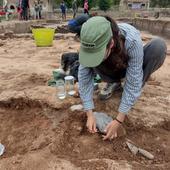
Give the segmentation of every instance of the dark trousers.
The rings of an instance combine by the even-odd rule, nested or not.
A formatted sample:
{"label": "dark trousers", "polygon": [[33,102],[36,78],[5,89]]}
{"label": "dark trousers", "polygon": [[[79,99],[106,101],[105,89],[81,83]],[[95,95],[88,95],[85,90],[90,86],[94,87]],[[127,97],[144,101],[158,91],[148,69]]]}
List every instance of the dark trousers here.
{"label": "dark trousers", "polygon": [[[148,42],[144,47],[144,52],[143,69],[143,87],[146,81],[147,81],[151,74],[161,67],[164,62],[164,61],[166,57],[167,47],[164,41],[160,38],[156,38]],[[98,71],[96,72],[100,75],[101,79],[109,83],[118,82],[118,75],[120,79],[119,80],[125,77],[126,73],[126,70],[120,72],[116,72],[115,78],[114,80],[114,75],[111,76],[113,77],[107,76]]]}
{"label": "dark trousers", "polygon": [[87,9],[84,9],[84,14],[88,14],[89,16],[89,13]]}
{"label": "dark trousers", "polygon": [[41,11],[39,11],[39,19],[41,19]]}
{"label": "dark trousers", "polygon": [[22,12],[22,16],[24,20],[28,20],[28,8],[27,7],[23,7],[22,9],[23,11]]}
{"label": "dark trousers", "polygon": [[77,10],[75,9],[73,9],[73,18],[77,17],[76,16],[76,14]]}
{"label": "dark trousers", "polygon": [[166,57],[167,47],[164,41],[165,40],[163,40],[159,38],[156,38],[151,41],[152,42],[147,43],[144,47],[144,54],[143,71],[143,85],[144,85],[146,81],[147,81],[151,74],[160,68],[164,62],[164,61]]}

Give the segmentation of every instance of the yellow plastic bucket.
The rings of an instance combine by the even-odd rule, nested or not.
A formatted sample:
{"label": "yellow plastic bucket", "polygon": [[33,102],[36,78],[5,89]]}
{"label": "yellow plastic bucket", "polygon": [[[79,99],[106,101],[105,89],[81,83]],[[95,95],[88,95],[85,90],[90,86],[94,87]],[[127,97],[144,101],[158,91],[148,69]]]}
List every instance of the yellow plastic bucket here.
{"label": "yellow plastic bucket", "polygon": [[32,31],[36,45],[39,47],[46,47],[51,46],[53,45],[53,41],[55,30],[51,28],[34,28],[36,29],[32,29]]}

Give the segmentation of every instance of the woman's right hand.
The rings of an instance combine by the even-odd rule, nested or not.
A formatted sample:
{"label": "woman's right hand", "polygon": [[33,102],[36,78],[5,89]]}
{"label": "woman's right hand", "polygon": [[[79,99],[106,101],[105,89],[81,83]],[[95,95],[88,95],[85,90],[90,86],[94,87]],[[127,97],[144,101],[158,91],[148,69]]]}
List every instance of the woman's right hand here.
{"label": "woman's right hand", "polygon": [[87,121],[86,125],[88,129],[89,132],[92,133],[96,133],[97,132],[96,125],[96,121],[94,116],[92,110],[88,110],[90,111],[87,111],[86,115],[87,113]]}

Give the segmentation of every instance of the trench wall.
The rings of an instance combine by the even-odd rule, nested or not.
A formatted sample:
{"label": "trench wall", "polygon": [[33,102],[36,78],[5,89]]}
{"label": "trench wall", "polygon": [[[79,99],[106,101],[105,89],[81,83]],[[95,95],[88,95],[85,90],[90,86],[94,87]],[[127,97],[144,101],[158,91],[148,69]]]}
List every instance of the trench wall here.
{"label": "trench wall", "polygon": [[30,29],[31,25],[42,24],[46,22],[47,21],[39,20],[41,21],[36,21],[36,20],[34,21],[14,21],[4,22],[0,23],[0,34],[10,31],[11,31],[17,34],[28,33],[32,32],[31,31]]}
{"label": "trench wall", "polygon": [[[158,19],[157,21],[156,19],[140,18],[130,19],[126,18],[126,19],[119,20],[121,21],[128,22],[132,24],[136,27],[141,30],[145,30],[150,32],[150,33],[163,36],[167,38],[170,38],[170,19],[168,20]],[[18,34],[21,33],[28,33],[32,30],[30,30],[31,25],[41,24],[48,23],[46,20],[33,20],[29,21],[18,21],[4,22],[0,23],[0,34],[4,33],[8,31],[13,31],[13,32]]]}
{"label": "trench wall", "polygon": [[142,18],[144,19],[138,18],[136,18],[132,20],[132,24],[136,27],[141,30],[145,30],[150,32],[150,33],[163,36],[170,39],[170,20],[166,20],[160,19],[162,20],[157,19],[159,20],[153,19],[148,19]]}

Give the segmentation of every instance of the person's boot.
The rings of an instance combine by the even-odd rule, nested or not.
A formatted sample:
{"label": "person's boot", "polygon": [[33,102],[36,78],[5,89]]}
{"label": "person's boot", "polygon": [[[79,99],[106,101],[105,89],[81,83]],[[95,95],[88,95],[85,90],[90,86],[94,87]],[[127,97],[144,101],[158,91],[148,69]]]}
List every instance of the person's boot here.
{"label": "person's boot", "polygon": [[116,82],[114,83],[107,83],[105,87],[100,91],[99,98],[100,100],[104,100],[108,99],[112,96],[113,92],[114,92],[121,89],[121,82]]}

